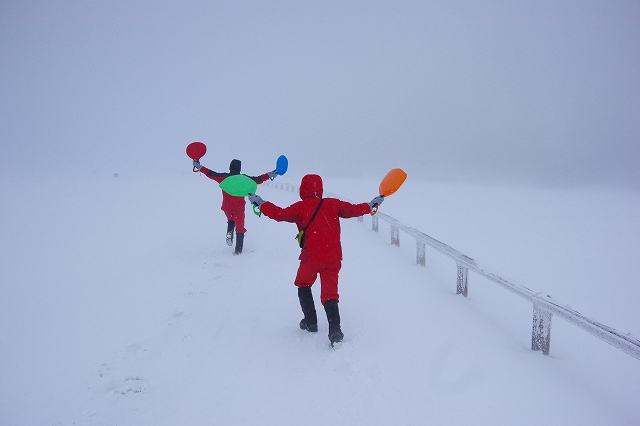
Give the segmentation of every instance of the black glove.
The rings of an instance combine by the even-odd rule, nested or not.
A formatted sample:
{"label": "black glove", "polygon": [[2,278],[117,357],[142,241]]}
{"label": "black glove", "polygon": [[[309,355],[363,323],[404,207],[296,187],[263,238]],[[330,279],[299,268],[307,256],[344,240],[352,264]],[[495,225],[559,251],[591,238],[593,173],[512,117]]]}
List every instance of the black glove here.
{"label": "black glove", "polygon": [[202,167],[200,163],[198,162],[200,161],[194,160],[193,161],[193,166],[194,170],[200,171],[201,167]]}
{"label": "black glove", "polygon": [[268,173],[269,178],[272,182],[278,174],[277,170],[272,170],[274,171],[268,172]]}

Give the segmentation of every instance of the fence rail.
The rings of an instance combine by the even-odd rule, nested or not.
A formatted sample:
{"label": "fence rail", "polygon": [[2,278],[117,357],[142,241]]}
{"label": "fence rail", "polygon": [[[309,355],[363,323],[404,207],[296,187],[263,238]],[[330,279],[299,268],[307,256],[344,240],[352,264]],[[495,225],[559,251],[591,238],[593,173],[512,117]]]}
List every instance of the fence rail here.
{"label": "fence rail", "polygon": [[[551,325],[554,314],[559,317],[628,354],[640,360],[640,341],[629,334],[623,334],[614,329],[589,318],[578,312],[566,306],[561,305],[548,295],[534,291],[520,284],[476,263],[473,259],[420,231],[405,225],[394,218],[383,213],[377,213],[371,220],[372,231],[379,232],[379,220],[386,222],[390,225],[390,240],[392,245],[400,246],[400,230],[416,240],[416,263],[425,267],[426,255],[426,246],[430,246],[453,260],[457,266],[456,285],[456,293],[467,297],[468,291],[468,278],[470,270],[492,281],[532,303],[533,309],[532,340],[531,350],[539,350],[548,357],[550,350]],[[290,192],[298,192],[298,186],[285,183],[268,182],[266,185]],[[326,195],[335,196],[327,193]]]}

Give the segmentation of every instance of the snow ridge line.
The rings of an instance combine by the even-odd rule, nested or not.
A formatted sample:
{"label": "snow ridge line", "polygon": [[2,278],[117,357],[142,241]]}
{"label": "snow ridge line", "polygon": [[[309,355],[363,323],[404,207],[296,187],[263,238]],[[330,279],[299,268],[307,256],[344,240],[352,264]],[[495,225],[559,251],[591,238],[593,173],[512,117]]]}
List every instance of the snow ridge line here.
{"label": "snow ridge line", "polygon": [[[383,213],[377,213],[372,219],[372,230],[378,233],[378,222],[380,218],[391,226],[391,244],[399,246],[400,242],[399,235],[400,230],[415,238],[417,245],[416,263],[425,266],[424,246],[428,245],[449,257],[456,263],[458,271],[457,278],[457,293],[467,297],[468,287],[468,273],[469,269],[496,283],[502,287],[524,298],[533,304],[532,350],[541,350],[544,355],[548,357],[550,350],[551,321],[554,314],[572,324],[635,358],[640,360],[640,341],[629,333],[622,333],[557,302],[550,296],[540,292],[536,292],[501,274],[477,264],[473,259],[418,230],[403,224],[394,218]],[[285,182],[265,182],[264,184],[273,188],[295,193],[299,192],[299,187]],[[334,194],[326,192],[327,196],[342,198]],[[358,220],[364,222],[361,216]]]}

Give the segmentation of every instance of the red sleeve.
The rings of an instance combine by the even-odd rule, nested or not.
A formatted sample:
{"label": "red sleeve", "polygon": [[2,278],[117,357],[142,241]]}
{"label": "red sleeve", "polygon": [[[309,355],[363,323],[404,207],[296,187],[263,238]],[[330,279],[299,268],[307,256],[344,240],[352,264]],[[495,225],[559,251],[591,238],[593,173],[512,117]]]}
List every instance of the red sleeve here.
{"label": "red sleeve", "polygon": [[338,212],[338,216],[342,218],[349,218],[362,216],[371,212],[371,208],[368,203],[353,204],[345,201],[340,201],[340,204]]}
{"label": "red sleeve", "polygon": [[299,203],[295,203],[288,207],[282,208],[270,202],[266,201],[260,206],[260,211],[266,216],[274,220],[281,222],[281,221],[295,223],[297,224],[299,229],[302,229],[301,219],[301,215],[298,211]]}

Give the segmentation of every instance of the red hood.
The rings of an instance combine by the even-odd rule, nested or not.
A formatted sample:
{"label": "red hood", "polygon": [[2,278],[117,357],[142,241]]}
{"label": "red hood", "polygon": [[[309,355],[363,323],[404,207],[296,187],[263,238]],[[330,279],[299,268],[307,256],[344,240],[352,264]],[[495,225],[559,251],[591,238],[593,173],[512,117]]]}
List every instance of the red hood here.
{"label": "red hood", "polygon": [[312,174],[308,174],[303,177],[301,182],[300,189],[300,198],[303,200],[307,198],[322,198],[323,192],[323,187],[322,178],[318,175]]}

